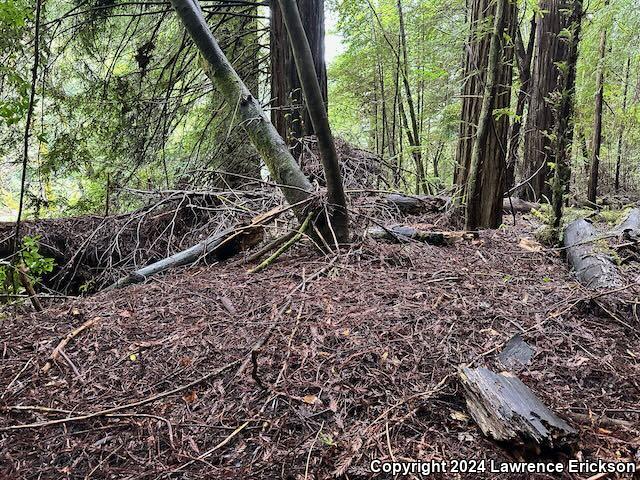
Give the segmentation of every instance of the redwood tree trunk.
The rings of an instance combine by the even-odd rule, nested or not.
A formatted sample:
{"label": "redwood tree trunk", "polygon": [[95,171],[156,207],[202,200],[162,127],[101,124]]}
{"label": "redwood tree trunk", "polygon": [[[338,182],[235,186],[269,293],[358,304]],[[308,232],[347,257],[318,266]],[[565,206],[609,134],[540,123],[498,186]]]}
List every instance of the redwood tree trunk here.
{"label": "redwood tree trunk", "polygon": [[600,36],[599,57],[599,61],[597,73],[596,87],[594,123],[593,145],[588,186],[588,199],[590,203],[595,204],[597,196],[600,156],[602,133],[603,87],[604,89],[604,61],[606,46],[606,30],[603,29]]}
{"label": "redwood tree trunk", "polygon": [[560,71],[558,65],[566,62],[570,56],[567,42],[563,41],[561,33],[571,26],[571,9],[566,8],[564,3],[559,0],[540,0],[540,11],[545,13],[538,17],[533,65],[532,70],[530,100],[525,132],[524,160],[523,179],[532,178],[524,188],[520,196],[532,201],[537,201],[543,197],[551,198],[551,189],[548,182],[550,175],[549,163],[555,163],[554,149],[550,137],[555,128],[555,121],[553,107],[550,102],[555,93],[561,89],[559,82]]}
{"label": "redwood tree trunk", "polygon": [[[509,107],[511,91],[513,50],[505,40],[506,36],[513,38],[515,3],[505,2],[502,23],[503,27],[496,36],[493,32],[487,32],[487,20],[493,18],[496,10],[496,2],[489,0],[472,0],[470,14],[470,33],[465,51],[463,98],[460,134],[456,157],[455,183],[462,189],[466,189],[469,180],[475,184],[465,200],[474,203],[472,222],[467,222],[467,226],[475,227],[495,228],[501,223],[502,213],[502,201],[505,179],[505,162],[509,125],[508,115],[493,116],[495,110]],[[479,128],[485,95],[485,88],[488,78],[491,41],[494,36],[499,44],[498,55],[491,93],[491,101],[485,118],[486,126],[479,132]],[[478,133],[482,133],[484,138],[476,142]],[[478,148],[477,155],[473,151],[476,143]],[[477,165],[473,165],[472,158],[477,158]],[[470,173],[476,177],[470,179]]]}
{"label": "redwood tree trunk", "polygon": [[[270,3],[271,19],[270,42],[271,68],[271,119],[277,130],[294,152],[294,156],[299,156],[300,150],[299,140],[305,135],[311,135],[315,133],[306,108],[301,85],[296,69],[295,63],[280,9],[278,8],[277,1]],[[327,76],[324,55],[324,0],[298,0],[298,7],[305,31],[312,53],[316,74],[326,107],[327,99]]]}

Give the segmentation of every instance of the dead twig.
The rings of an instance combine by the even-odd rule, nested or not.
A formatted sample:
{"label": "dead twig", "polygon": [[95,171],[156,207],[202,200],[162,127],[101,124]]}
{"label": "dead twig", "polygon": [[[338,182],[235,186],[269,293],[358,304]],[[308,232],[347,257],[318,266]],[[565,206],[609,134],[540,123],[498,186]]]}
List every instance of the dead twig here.
{"label": "dead twig", "polygon": [[55,348],[51,354],[49,358],[45,364],[42,369],[43,373],[47,373],[52,366],[54,361],[57,360],[61,353],[68,343],[85,330],[90,327],[96,324],[101,320],[100,317],[94,317],[73,330],[66,335]]}

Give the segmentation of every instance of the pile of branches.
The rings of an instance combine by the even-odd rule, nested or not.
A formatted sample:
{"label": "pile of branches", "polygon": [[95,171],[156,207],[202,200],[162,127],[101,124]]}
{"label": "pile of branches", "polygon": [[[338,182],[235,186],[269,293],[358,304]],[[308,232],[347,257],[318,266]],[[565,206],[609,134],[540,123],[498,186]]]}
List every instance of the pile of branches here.
{"label": "pile of branches", "polygon": [[[131,213],[107,216],[88,216],[30,221],[24,222],[21,231],[21,240],[26,236],[37,237],[42,255],[55,260],[56,266],[53,272],[41,281],[46,287],[57,292],[72,293],[97,291],[131,271],[169,256],[278,204],[280,200],[272,190],[258,189],[250,192],[237,190],[190,191],[186,190],[154,191],[129,190],[128,193],[143,197],[145,205]],[[11,258],[12,252],[15,223],[0,223],[0,258]],[[221,257],[225,252],[218,252]]]}

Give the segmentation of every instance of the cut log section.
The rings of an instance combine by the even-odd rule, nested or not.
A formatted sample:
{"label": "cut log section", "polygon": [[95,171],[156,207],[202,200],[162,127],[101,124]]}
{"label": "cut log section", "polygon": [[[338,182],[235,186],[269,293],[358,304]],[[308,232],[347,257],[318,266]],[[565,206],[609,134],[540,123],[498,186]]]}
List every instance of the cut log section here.
{"label": "cut log section", "polygon": [[455,231],[449,232],[420,230],[410,226],[400,225],[394,225],[390,226],[377,226],[367,229],[367,235],[375,239],[387,240],[399,243],[414,241],[422,242],[438,246],[449,245],[462,240],[471,240],[478,237],[478,232]]}
{"label": "cut log section", "polygon": [[485,435],[495,440],[537,450],[544,448],[556,449],[571,446],[577,439],[576,431],[541,402],[531,390],[512,374],[497,374],[486,368],[473,369],[463,366],[459,373],[469,413]]}
{"label": "cut log section", "polygon": [[564,243],[568,263],[573,269],[576,278],[580,283],[589,288],[596,289],[617,287],[622,284],[617,268],[598,240],[598,235],[594,226],[583,218],[569,224],[564,230]]}

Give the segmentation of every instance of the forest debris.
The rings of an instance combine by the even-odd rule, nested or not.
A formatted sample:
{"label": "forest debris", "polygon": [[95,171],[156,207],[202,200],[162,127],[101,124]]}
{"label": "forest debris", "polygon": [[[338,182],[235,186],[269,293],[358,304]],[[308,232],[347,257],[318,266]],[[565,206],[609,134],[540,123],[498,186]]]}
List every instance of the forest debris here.
{"label": "forest debris", "polygon": [[512,442],[519,446],[532,447],[537,452],[542,447],[554,449],[572,444],[576,439],[576,431],[563,420],[556,415],[537,398],[533,392],[516,377],[509,373],[497,374],[486,368],[473,368],[462,367],[459,374],[469,412],[485,435],[499,442]]}
{"label": "forest debris", "polygon": [[503,210],[505,211],[521,213],[527,213],[531,212],[531,210],[540,208],[540,203],[531,202],[521,199],[517,197],[508,197],[503,199]]}
{"label": "forest debris", "polygon": [[533,348],[523,339],[521,335],[517,334],[509,340],[502,351],[498,355],[498,359],[506,369],[513,371],[517,371],[529,365],[535,352]]}
{"label": "forest debris", "polygon": [[61,353],[68,343],[85,330],[97,324],[101,319],[100,317],[95,317],[89,320],[88,320],[78,327],[74,329],[65,336],[54,349],[49,358],[45,364],[42,369],[43,373],[47,373],[50,369],[54,361],[57,360]]}
{"label": "forest debris", "polygon": [[597,243],[598,236],[595,227],[584,219],[579,219],[566,226],[564,233],[564,245],[567,250],[567,260],[573,269],[577,280],[588,288],[596,289],[617,287],[622,283],[617,268],[602,246]]}
{"label": "forest debris", "polygon": [[386,202],[392,206],[397,208],[401,213],[408,214],[415,214],[440,211],[445,208],[447,204],[451,203],[451,198],[446,196],[420,195],[389,194],[386,198]]}
{"label": "forest debris", "polygon": [[455,231],[450,232],[446,231],[427,231],[404,225],[393,225],[389,226],[377,226],[371,227],[366,231],[367,235],[375,239],[389,240],[400,243],[411,241],[417,241],[439,246],[448,245],[455,243],[462,240],[472,240],[478,237],[477,232]]}

